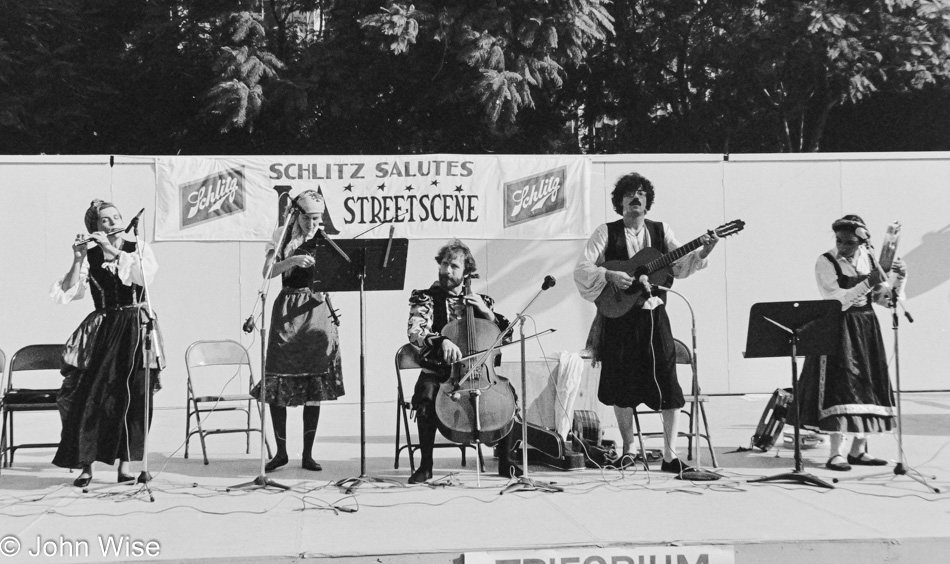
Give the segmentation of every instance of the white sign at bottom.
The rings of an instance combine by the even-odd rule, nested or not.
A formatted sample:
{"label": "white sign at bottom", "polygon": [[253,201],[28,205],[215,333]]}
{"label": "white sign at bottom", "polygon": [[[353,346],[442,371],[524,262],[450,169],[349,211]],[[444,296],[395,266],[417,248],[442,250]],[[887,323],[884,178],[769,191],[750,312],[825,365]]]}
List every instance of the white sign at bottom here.
{"label": "white sign at bottom", "polygon": [[468,552],[464,554],[464,564],[735,564],[735,551],[733,546],[725,546],[690,546],[668,547],[640,546],[605,548],[590,547],[592,548],[483,552]]}

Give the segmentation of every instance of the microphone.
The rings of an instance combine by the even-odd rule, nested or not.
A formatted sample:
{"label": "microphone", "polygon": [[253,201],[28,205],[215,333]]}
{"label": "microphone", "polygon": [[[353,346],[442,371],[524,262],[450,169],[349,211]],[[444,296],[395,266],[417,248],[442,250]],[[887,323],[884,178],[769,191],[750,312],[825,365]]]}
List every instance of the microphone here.
{"label": "microphone", "polygon": [[388,264],[391,249],[395,230],[395,225],[391,224],[390,227],[387,245],[385,253],[383,260],[383,268],[386,268]]}
{"label": "microphone", "polygon": [[245,333],[250,333],[254,330],[254,325],[253,314],[247,318],[242,327]]}
{"label": "microphone", "polygon": [[144,206],[129,223],[124,232],[127,233],[136,227],[137,227],[139,220],[141,216],[145,210]]}
{"label": "microphone", "polygon": [[552,275],[547,275],[544,279],[541,289],[544,291],[556,285],[556,280]]}

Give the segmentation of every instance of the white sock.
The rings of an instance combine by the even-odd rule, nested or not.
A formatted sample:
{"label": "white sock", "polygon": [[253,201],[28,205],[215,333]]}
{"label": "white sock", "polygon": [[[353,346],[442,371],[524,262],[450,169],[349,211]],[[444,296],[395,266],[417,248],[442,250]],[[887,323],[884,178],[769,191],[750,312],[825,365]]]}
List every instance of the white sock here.
{"label": "white sock", "polygon": [[841,433],[832,433],[830,436],[830,455],[829,459],[833,459],[837,456],[844,458],[845,435]]}

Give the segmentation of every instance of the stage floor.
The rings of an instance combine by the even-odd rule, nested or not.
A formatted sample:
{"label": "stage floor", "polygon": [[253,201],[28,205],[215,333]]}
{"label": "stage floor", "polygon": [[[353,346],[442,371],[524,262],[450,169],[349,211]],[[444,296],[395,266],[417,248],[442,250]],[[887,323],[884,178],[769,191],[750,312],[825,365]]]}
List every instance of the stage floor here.
{"label": "stage floor", "polygon": [[[299,468],[299,455],[268,477],[292,489],[234,490],[229,486],[253,480],[260,473],[256,438],[248,456],[238,435],[221,435],[208,438],[210,465],[203,465],[199,440],[193,438],[189,459],[183,459],[184,411],[172,409],[156,410],[149,446],[150,488],[114,485],[115,468],[97,464],[93,483],[86,493],[70,485],[77,474],[51,466],[52,450],[23,450],[0,476],[0,562],[189,561],[269,562],[329,558],[367,562],[495,562],[495,550],[507,553],[504,559],[540,559],[533,564],[605,562],[599,551],[627,549],[633,554],[661,554],[654,562],[703,562],[702,550],[712,551],[707,562],[757,563],[858,562],[914,563],[946,560],[950,540],[950,393],[904,393],[904,458],[908,466],[924,474],[937,493],[909,477],[893,475],[894,464],[884,468],[858,467],[844,474],[824,469],[828,443],[802,450],[806,472],[825,480],[839,479],[833,490],[787,482],[751,483],[747,480],[790,471],[794,466],[790,444],[765,452],[744,450],[769,399],[768,395],[713,397],[707,405],[721,480],[709,482],[681,481],[654,468],[653,472],[607,469],[564,472],[531,465],[528,476],[540,482],[556,483],[564,492],[518,491],[501,494],[510,481],[495,476],[496,461],[487,458],[488,472],[477,475],[472,455],[464,468],[455,449],[436,450],[436,485],[404,485],[410,472],[405,453],[398,470],[393,468],[394,405],[390,402],[366,405],[367,429],[393,429],[391,434],[374,433],[366,438],[366,475],[398,483],[364,483],[348,494],[333,482],[361,475],[358,402],[324,405],[314,455],[324,468],[318,474]],[[18,441],[59,431],[54,414],[17,414]],[[899,458],[895,434],[871,438],[871,453],[894,461]],[[289,410],[290,452],[300,452],[300,410]],[[693,549],[680,559],[663,557],[672,549]],[[709,451],[702,449],[701,465],[711,470]],[[660,423],[652,416],[643,425]],[[686,458],[684,440],[678,451]]]}

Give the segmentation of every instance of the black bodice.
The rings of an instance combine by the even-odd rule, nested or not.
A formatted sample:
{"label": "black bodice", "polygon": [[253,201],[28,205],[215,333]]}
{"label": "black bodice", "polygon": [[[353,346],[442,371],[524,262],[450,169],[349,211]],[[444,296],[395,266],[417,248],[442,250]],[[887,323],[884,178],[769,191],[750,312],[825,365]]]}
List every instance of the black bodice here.
{"label": "black bodice", "polygon": [[[309,287],[314,277],[314,271],[316,264],[312,268],[293,268],[282,275],[282,286],[285,288],[300,289]],[[292,255],[297,255],[308,254],[307,250],[302,248],[297,248]]]}
{"label": "black bodice", "polygon": [[[88,251],[87,258],[89,265],[89,282],[96,310],[104,310],[133,305],[140,303],[143,299],[144,289],[137,284],[125,285],[114,270],[106,265],[110,263],[116,264],[116,261],[106,261],[101,247],[97,246]],[[136,252],[136,242],[123,241],[120,250],[129,253]]]}
{"label": "black bodice", "polygon": [[[824,253],[823,256],[831,262],[835,270],[838,284],[841,289],[851,289],[868,277],[859,275],[851,276],[844,274],[839,263],[831,253]],[[874,266],[873,261],[873,257],[869,257],[872,262],[872,269]]]}

